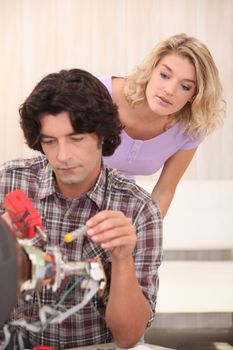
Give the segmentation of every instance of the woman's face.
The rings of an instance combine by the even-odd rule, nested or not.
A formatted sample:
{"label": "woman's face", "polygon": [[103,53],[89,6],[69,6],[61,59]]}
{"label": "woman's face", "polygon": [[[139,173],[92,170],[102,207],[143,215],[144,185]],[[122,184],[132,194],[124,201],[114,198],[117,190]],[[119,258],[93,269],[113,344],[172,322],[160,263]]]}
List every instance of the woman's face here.
{"label": "woman's face", "polygon": [[146,88],[146,97],[150,110],[160,116],[167,116],[181,110],[187,102],[191,102],[196,90],[196,74],[194,65],[185,57],[174,53],[164,56],[159,62],[152,72],[152,74]]}

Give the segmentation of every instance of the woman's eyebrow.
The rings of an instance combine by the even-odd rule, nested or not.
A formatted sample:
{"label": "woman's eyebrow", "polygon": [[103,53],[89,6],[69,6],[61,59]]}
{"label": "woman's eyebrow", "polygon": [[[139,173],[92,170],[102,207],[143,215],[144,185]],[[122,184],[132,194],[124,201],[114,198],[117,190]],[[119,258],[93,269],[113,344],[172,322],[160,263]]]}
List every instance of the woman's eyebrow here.
{"label": "woman's eyebrow", "polygon": [[[165,64],[162,64],[162,66],[164,66],[169,72],[173,73],[173,71],[170,67]],[[185,78],[181,80],[183,80],[188,81],[192,83],[196,84],[196,81],[191,79]]]}

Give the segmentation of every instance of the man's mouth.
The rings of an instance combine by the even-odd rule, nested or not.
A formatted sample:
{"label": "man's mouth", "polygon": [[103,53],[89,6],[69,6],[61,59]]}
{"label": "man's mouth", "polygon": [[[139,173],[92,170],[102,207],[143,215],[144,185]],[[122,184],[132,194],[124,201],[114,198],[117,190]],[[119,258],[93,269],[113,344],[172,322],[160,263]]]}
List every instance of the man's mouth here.
{"label": "man's mouth", "polygon": [[69,172],[74,170],[78,167],[76,164],[75,166],[71,166],[61,167],[57,167],[57,170],[61,172]]}

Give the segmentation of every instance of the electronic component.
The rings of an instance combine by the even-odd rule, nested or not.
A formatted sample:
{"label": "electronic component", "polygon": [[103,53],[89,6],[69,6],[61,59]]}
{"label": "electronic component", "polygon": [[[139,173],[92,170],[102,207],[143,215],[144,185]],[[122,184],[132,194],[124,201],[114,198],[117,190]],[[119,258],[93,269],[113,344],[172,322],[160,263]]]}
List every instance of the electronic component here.
{"label": "electronic component", "polygon": [[[40,307],[39,319],[34,321],[23,319],[12,321],[4,326],[5,344],[0,349],[5,349],[9,342],[11,337],[9,329],[15,326],[21,326],[28,330],[35,332],[40,332],[45,329],[47,325],[61,322],[84,307],[94,295],[98,292],[101,297],[106,287],[106,278],[103,266],[100,259],[96,257],[85,261],[68,261],[66,257],[62,255],[59,247],[55,247],[47,246],[43,249],[33,246],[32,238],[38,233],[46,242],[46,236],[43,230],[42,220],[39,213],[31,202],[21,190],[16,190],[7,194],[4,201],[4,207],[8,214],[12,222],[18,244],[20,245],[27,257],[27,261],[30,273],[26,280],[24,280],[20,287],[20,291],[26,293],[26,297],[31,292],[39,292],[43,287],[50,288],[55,292],[60,287],[63,280],[68,276],[81,276],[81,288],[88,290],[84,294],[83,300],[66,311],[57,310],[57,305],[50,306],[46,305]],[[64,242],[69,243],[80,236],[87,233],[88,227],[84,225],[64,236]],[[4,224],[5,230],[8,230],[8,226]],[[9,228],[9,234],[13,233]]]}

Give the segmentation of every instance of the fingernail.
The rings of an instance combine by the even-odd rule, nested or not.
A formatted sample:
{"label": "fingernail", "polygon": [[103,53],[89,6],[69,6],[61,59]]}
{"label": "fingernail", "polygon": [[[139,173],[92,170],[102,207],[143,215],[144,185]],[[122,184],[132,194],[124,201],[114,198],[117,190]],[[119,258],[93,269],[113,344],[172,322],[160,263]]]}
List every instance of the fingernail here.
{"label": "fingernail", "polygon": [[89,219],[86,223],[87,226],[91,226],[92,225],[92,221],[90,220]]}
{"label": "fingernail", "polygon": [[94,232],[94,230],[92,229],[88,229],[87,233],[88,235],[92,235]]}

